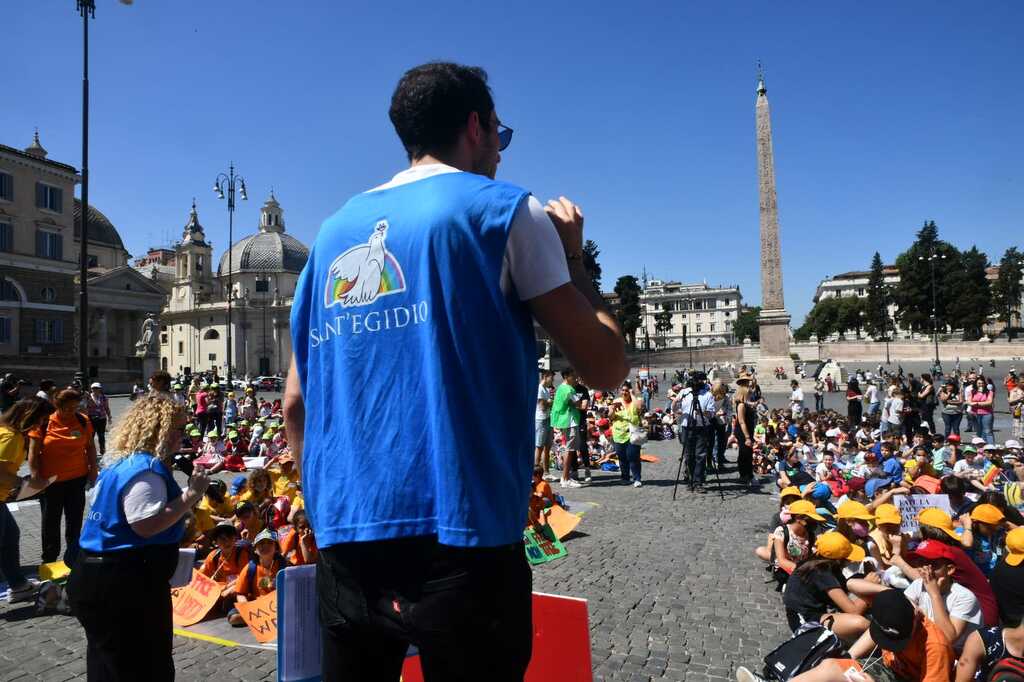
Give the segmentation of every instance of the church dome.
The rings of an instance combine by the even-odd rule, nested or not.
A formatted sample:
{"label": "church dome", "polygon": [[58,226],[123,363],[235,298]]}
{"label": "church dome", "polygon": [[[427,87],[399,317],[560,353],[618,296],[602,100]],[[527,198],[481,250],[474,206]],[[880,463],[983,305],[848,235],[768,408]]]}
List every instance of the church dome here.
{"label": "church dome", "polygon": [[229,255],[231,262],[231,272],[235,274],[243,272],[283,272],[300,273],[308,260],[309,249],[295,238],[285,233],[283,212],[272,192],[270,197],[261,209],[261,217],[258,232],[235,243],[233,247],[222,255],[218,271],[218,275],[227,275],[229,270]]}
{"label": "church dome", "polygon": [[[118,231],[107,217],[93,206],[89,205],[89,244],[93,243],[111,246],[121,249],[125,248]],[[81,201],[75,197],[73,207],[74,235],[76,239],[81,239]]]}

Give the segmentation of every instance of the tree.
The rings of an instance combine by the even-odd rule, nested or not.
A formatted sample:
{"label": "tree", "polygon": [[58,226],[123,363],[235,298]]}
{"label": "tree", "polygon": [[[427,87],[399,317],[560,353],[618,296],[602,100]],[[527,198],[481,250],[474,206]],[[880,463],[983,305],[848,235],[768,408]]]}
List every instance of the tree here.
{"label": "tree", "polygon": [[636,349],[636,331],[641,326],[640,287],[636,277],[631,275],[625,275],[618,278],[614,290],[619,299],[619,305],[616,315],[624,335],[632,348]]}
{"label": "tree", "polygon": [[749,339],[753,342],[759,342],[759,329],[758,318],[761,311],[761,306],[755,306],[753,307],[745,307],[741,309],[733,326],[733,332],[737,341],[741,342],[745,339]]}
{"label": "tree", "polygon": [[672,315],[669,303],[663,303],[663,310],[654,316],[655,322],[656,339],[660,345],[665,346],[664,336],[672,330]]}
{"label": "tree", "polygon": [[992,292],[986,276],[986,270],[989,266],[987,255],[973,247],[960,255],[959,261],[949,273],[948,282],[956,293],[948,302],[947,311],[947,321],[951,328],[963,328],[964,340],[976,340],[982,336],[984,326],[992,309]]}
{"label": "tree", "polygon": [[582,264],[589,276],[596,292],[601,292],[601,279],[602,269],[597,259],[600,254],[598,246],[593,240],[587,239],[583,247]]}
{"label": "tree", "polygon": [[1020,312],[1022,293],[1021,279],[1024,274],[1024,254],[1020,253],[1016,247],[1009,247],[1000,261],[998,279],[992,284],[993,306],[998,313],[998,319],[1006,325],[1007,337],[1012,340],[1016,334],[1016,329],[1020,327]]}
{"label": "tree", "polygon": [[797,339],[804,340],[808,339],[812,334],[817,335],[818,339],[823,339],[834,333],[844,331],[841,321],[844,304],[844,299],[839,297],[828,297],[818,301],[808,314],[803,325],[793,334]]}
{"label": "tree", "polygon": [[953,275],[961,262],[959,251],[952,245],[939,239],[937,225],[932,221],[926,221],[909,249],[898,256],[895,262],[900,274],[900,281],[893,295],[898,306],[897,317],[904,326],[914,331],[931,333],[932,329],[933,295],[932,284],[932,267],[935,273],[934,307],[938,325],[941,329],[951,322],[947,309],[950,302],[960,297],[960,292],[955,288]]}
{"label": "tree", "polygon": [[866,312],[866,299],[855,296],[838,298],[836,317],[837,330],[842,334],[848,331],[853,330],[859,334],[865,322]]}
{"label": "tree", "polygon": [[875,252],[871,265],[866,298],[864,306],[865,314],[865,327],[868,333],[877,339],[883,339],[889,337],[891,326],[888,311],[888,306],[891,294],[884,280],[884,266],[879,253]]}

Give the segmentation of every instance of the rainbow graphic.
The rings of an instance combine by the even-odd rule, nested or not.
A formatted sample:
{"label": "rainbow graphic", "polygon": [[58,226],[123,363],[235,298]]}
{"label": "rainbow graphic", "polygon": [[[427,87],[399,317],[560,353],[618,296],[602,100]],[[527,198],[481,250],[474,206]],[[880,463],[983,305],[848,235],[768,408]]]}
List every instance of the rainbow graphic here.
{"label": "rainbow graphic", "polygon": [[406,283],[403,271],[397,259],[386,249],[385,240],[388,224],[385,219],[376,224],[367,242],[350,248],[336,258],[332,263],[327,273],[324,300],[325,307],[336,305],[347,307],[367,305],[381,296],[405,291]]}

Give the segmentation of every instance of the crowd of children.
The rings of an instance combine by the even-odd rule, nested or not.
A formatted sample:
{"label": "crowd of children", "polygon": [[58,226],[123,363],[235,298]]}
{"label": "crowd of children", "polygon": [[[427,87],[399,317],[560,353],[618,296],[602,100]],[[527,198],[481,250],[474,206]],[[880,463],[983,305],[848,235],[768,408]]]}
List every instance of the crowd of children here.
{"label": "crowd of children", "polygon": [[[793,636],[825,626],[843,643],[833,656],[795,677],[801,682],[860,682],[871,679],[941,682],[982,680],[1007,657],[1024,664],[1024,509],[1019,488],[1024,480],[1024,447],[1012,438],[1000,445],[976,436],[966,445],[957,433],[932,433],[923,419],[913,431],[878,428],[877,417],[864,417],[858,422],[830,411],[775,410],[761,416],[756,434],[755,463],[761,475],[774,473],[781,506],[770,522],[767,537],[754,548],[778,589]],[[919,509],[894,505],[910,495],[944,495],[949,504]],[[761,679],[747,668],[736,671],[739,682]],[[766,665],[765,676],[777,677]]]}

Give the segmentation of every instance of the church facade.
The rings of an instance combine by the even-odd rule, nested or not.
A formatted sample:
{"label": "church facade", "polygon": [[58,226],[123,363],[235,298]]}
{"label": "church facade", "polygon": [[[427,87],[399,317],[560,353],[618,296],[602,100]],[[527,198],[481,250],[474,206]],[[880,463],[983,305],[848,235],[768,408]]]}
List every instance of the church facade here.
{"label": "church facade", "polygon": [[164,260],[173,266],[173,276],[169,278],[169,296],[160,316],[159,350],[161,366],[173,374],[212,371],[226,377],[228,362],[228,299],[231,298],[231,354],[232,374],[237,378],[287,373],[291,356],[290,311],[298,277],[308,258],[308,248],[286,232],[283,210],[272,193],[261,209],[257,232],[238,241],[222,255],[214,272],[213,244],[208,241],[194,202],[180,242],[174,245],[174,258]]}

